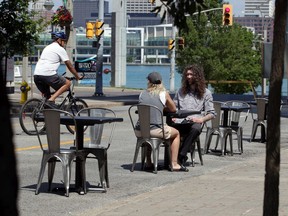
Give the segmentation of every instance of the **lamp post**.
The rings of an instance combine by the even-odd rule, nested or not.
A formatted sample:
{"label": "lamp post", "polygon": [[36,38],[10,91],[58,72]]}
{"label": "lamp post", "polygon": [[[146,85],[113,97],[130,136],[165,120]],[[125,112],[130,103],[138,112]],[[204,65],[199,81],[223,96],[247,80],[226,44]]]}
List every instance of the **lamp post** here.
{"label": "lamp post", "polygon": [[46,0],[44,3],[44,8],[49,11],[54,7],[54,4],[52,0]]}

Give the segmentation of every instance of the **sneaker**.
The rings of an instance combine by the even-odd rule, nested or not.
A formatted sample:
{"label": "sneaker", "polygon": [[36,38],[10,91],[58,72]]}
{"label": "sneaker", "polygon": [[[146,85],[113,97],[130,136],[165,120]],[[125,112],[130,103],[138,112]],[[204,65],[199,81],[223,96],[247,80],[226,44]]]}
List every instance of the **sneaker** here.
{"label": "sneaker", "polygon": [[45,104],[45,108],[55,109],[59,109],[59,105],[58,105],[54,103],[56,102],[47,100]]}

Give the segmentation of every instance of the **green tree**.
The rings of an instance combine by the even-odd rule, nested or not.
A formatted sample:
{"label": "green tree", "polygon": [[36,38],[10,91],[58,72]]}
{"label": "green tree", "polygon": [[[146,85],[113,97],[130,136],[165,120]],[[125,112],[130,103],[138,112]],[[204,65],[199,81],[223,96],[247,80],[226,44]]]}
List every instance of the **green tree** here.
{"label": "green tree", "polygon": [[38,34],[43,28],[43,19],[35,21],[32,19],[35,14],[35,12],[28,10],[29,2],[33,2],[30,0],[2,0],[0,3],[0,12],[1,16],[0,29],[0,49],[1,59],[5,56],[10,57],[16,54],[22,54],[26,56],[33,50],[30,49],[34,48],[34,44],[36,44],[38,40]]}
{"label": "green tree", "polygon": [[[261,83],[261,53],[259,47],[255,49],[251,49],[254,45],[259,46],[259,43],[255,43],[256,39],[252,32],[236,24],[232,26],[222,26],[222,11],[218,10],[209,12],[206,14],[201,14],[200,17],[193,16],[186,20],[189,31],[182,31],[181,36],[185,38],[185,49],[176,51],[176,61],[179,71],[177,72],[181,73],[186,65],[194,63],[201,64],[204,68],[206,79],[219,81],[226,80],[241,81],[248,80],[253,82],[255,87]],[[220,93],[236,93],[241,94],[251,90],[250,84],[211,84],[215,92]],[[214,5],[217,7],[223,7],[220,5]]]}
{"label": "green tree", "polygon": [[[182,34],[186,42],[184,50],[177,50],[176,61],[181,73],[182,73],[183,69],[187,64],[195,63],[199,63],[204,66],[205,75],[207,80],[235,80],[239,81],[248,80],[253,82],[256,87],[261,83],[261,60],[260,49],[252,50],[254,37],[252,33],[237,25],[227,28],[222,28],[220,25],[215,28],[212,26],[206,28],[202,28],[201,30],[191,23],[191,32]],[[213,85],[215,92],[222,93],[243,93],[251,90],[250,85],[236,84],[221,84],[217,85]]]}

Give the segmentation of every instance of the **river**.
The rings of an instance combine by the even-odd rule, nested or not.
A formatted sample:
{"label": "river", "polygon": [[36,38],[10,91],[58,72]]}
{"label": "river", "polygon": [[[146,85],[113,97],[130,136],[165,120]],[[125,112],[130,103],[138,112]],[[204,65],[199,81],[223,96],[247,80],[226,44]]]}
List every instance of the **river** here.
{"label": "river", "polygon": [[[147,80],[146,78],[150,72],[157,71],[162,75],[164,86],[170,91],[170,66],[164,65],[156,66],[158,65],[127,65],[126,70],[127,68],[126,75],[126,88],[130,88],[145,89],[147,86]],[[181,75],[175,69],[175,81],[174,79],[175,86],[175,90],[179,89],[181,82]],[[110,87],[111,74],[103,74],[103,87]],[[86,79],[81,81],[80,85],[95,86],[95,79]],[[287,96],[287,79],[283,79],[282,88],[282,96]],[[66,69],[65,65],[61,65],[59,68],[58,73],[63,74]],[[256,89],[258,95],[261,95],[261,86],[258,86]],[[103,65],[103,70],[106,68],[111,69],[111,65]],[[267,95],[269,92],[269,86],[267,86]],[[35,65],[32,65],[32,70],[34,70]],[[246,94],[253,94],[250,92]]]}

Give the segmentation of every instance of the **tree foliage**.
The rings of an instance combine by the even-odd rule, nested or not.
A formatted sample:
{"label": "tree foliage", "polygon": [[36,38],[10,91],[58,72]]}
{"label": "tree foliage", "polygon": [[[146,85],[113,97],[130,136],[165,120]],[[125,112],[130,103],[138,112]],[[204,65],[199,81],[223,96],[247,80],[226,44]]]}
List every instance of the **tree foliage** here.
{"label": "tree foliage", "polygon": [[[222,26],[221,19],[221,12],[217,11],[214,11],[215,15],[207,16],[203,13],[198,21],[193,17],[188,20],[189,31],[181,34],[185,39],[185,48],[182,50],[177,50],[176,61],[180,73],[182,73],[184,67],[189,64],[196,63],[200,64],[204,67],[205,75],[207,80],[215,80],[220,81],[224,80],[243,81],[249,80],[253,82],[256,87],[261,83],[261,55],[259,47],[259,43],[254,44],[256,39],[252,32],[236,24],[232,26]],[[251,90],[250,84],[219,84],[213,85],[214,91],[220,93],[244,93]],[[255,45],[255,49],[251,48]]]}
{"label": "tree foliage", "polygon": [[28,7],[31,0],[2,0],[0,3],[0,12],[1,16],[0,27],[0,53],[4,56],[10,57],[15,54],[19,54],[28,55],[31,50],[38,41],[38,33],[42,30],[43,26],[43,19],[33,20],[33,16],[35,15],[35,12],[29,11]]}
{"label": "tree foliage", "polygon": [[[215,0],[195,1],[181,0],[183,1],[162,1],[164,6],[168,7],[170,14],[174,19],[174,23],[179,29],[179,36],[184,37],[185,41],[185,48],[182,50],[177,49],[176,54],[176,61],[179,73],[181,73],[186,65],[194,63],[201,64],[204,68],[206,79],[220,81],[226,80],[241,81],[252,81],[254,86],[258,86],[261,81],[261,54],[259,40],[248,30],[234,23],[233,26],[222,26],[222,1]],[[235,93],[239,94],[251,91],[251,86],[248,84],[211,84],[215,92],[220,93]],[[176,22],[180,15],[185,17],[185,24]],[[203,13],[203,9],[212,9],[217,8],[220,9]],[[187,2],[194,5],[190,10],[185,6]],[[179,19],[184,21],[184,18]]]}

